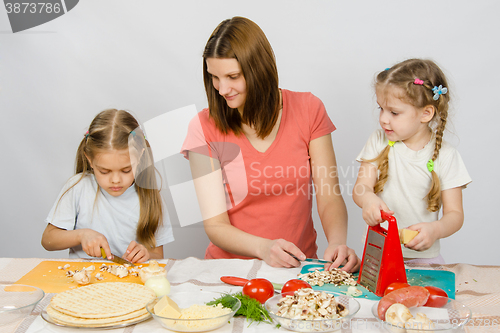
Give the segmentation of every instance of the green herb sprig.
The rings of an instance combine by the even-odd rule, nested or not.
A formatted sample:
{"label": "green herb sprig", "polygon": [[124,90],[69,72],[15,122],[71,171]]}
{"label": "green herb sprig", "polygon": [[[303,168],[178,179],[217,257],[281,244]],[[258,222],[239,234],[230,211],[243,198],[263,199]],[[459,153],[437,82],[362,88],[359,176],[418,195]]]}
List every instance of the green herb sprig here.
{"label": "green herb sprig", "polygon": [[214,306],[220,304],[224,307],[228,308],[232,308],[236,302],[235,298],[239,299],[241,303],[241,306],[235,314],[235,316],[245,316],[250,323],[250,325],[254,322],[263,322],[267,323],[272,324],[272,319],[267,311],[259,301],[242,294],[240,291],[239,293],[229,294],[225,294],[219,298],[218,298],[206,304]]}

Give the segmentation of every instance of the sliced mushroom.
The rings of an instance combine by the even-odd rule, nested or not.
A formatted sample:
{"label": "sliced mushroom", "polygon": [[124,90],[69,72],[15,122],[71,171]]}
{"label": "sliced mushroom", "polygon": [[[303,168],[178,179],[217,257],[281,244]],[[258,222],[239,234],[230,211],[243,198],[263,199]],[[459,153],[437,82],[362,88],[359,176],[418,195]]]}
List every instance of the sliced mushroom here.
{"label": "sliced mushroom", "polygon": [[85,268],[82,268],[87,271],[92,272],[95,270],[95,266],[93,265],[90,266]]}
{"label": "sliced mushroom", "polygon": [[118,276],[120,278],[126,277],[128,274],[128,269],[124,266],[119,266],[116,268],[115,275]]}
{"label": "sliced mushroom", "polygon": [[415,318],[411,318],[406,322],[405,327],[409,332],[416,333],[427,332],[430,330],[435,328],[435,325],[425,314],[421,313],[417,313]]}
{"label": "sliced mushroom", "polygon": [[386,313],[385,316],[386,321],[395,326],[402,327],[404,327],[405,323],[411,318],[413,317],[410,311],[405,305],[398,303],[394,303],[388,308]]}
{"label": "sliced mushroom", "polygon": [[348,310],[342,305],[337,303],[333,295],[323,292],[314,291],[312,288],[304,288],[295,292],[293,296],[289,295],[281,299],[278,303],[279,310],[275,313],[282,317],[294,319],[305,319],[309,320],[322,319],[335,319],[339,317],[339,315],[344,316],[348,314]]}
{"label": "sliced mushroom", "polygon": [[81,285],[85,285],[90,283],[91,275],[92,274],[88,271],[84,269],[84,270],[76,272],[73,276],[73,280],[77,283]]}

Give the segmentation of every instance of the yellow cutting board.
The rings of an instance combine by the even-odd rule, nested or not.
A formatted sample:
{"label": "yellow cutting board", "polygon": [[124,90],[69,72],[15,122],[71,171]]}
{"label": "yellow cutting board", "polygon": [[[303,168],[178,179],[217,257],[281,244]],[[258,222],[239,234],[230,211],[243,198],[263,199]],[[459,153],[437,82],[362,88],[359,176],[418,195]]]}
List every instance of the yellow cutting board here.
{"label": "yellow cutting board", "polygon": [[[21,284],[33,286],[41,288],[46,293],[57,293],[76,288],[80,286],[70,277],[65,276],[68,270],[81,270],[85,267],[88,267],[94,264],[95,269],[92,274],[91,283],[114,282],[129,282],[142,284],[141,278],[129,275],[123,278],[120,278],[108,272],[100,272],[100,266],[104,263],[108,266],[117,265],[117,264],[107,261],[108,262],[91,262],[47,261],[43,261],[21,278],[14,284]],[[94,275],[99,272],[103,275],[103,280],[97,280]],[[71,266],[67,269],[58,269],[59,266],[63,266],[67,264]],[[148,264],[137,264],[138,268],[148,266]],[[165,266],[165,264],[160,264],[160,266]]]}

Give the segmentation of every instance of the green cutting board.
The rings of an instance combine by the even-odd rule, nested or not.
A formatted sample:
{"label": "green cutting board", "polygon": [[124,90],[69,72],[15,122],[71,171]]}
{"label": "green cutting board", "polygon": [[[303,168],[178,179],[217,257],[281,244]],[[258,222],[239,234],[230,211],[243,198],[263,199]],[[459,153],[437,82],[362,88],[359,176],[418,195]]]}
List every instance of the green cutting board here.
{"label": "green cutting board", "polygon": [[[455,275],[453,272],[441,270],[430,270],[410,269],[406,269],[407,280],[410,285],[421,286],[434,286],[443,289],[447,293],[449,298],[455,299]],[[331,284],[326,284],[322,286],[313,286],[313,290],[343,293],[347,293],[348,286],[343,285],[341,286],[335,286]],[[372,300],[378,300],[381,298],[359,284],[355,287],[364,294],[356,298],[364,298]],[[313,271],[317,269],[319,270],[323,270],[323,264],[310,264],[302,267],[301,274],[305,274]],[[354,274],[356,280],[357,280],[359,273]]]}

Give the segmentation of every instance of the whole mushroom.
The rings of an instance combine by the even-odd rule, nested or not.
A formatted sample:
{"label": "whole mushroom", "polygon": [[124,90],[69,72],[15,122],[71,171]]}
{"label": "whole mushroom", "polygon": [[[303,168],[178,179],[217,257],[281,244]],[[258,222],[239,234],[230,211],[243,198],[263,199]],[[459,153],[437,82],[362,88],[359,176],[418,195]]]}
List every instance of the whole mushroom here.
{"label": "whole mushroom", "polygon": [[167,271],[163,267],[159,266],[158,262],[155,260],[150,260],[149,262],[149,266],[144,267],[139,271],[139,275],[141,279],[141,280],[144,284],[150,277],[165,277],[165,279],[167,275]]}

